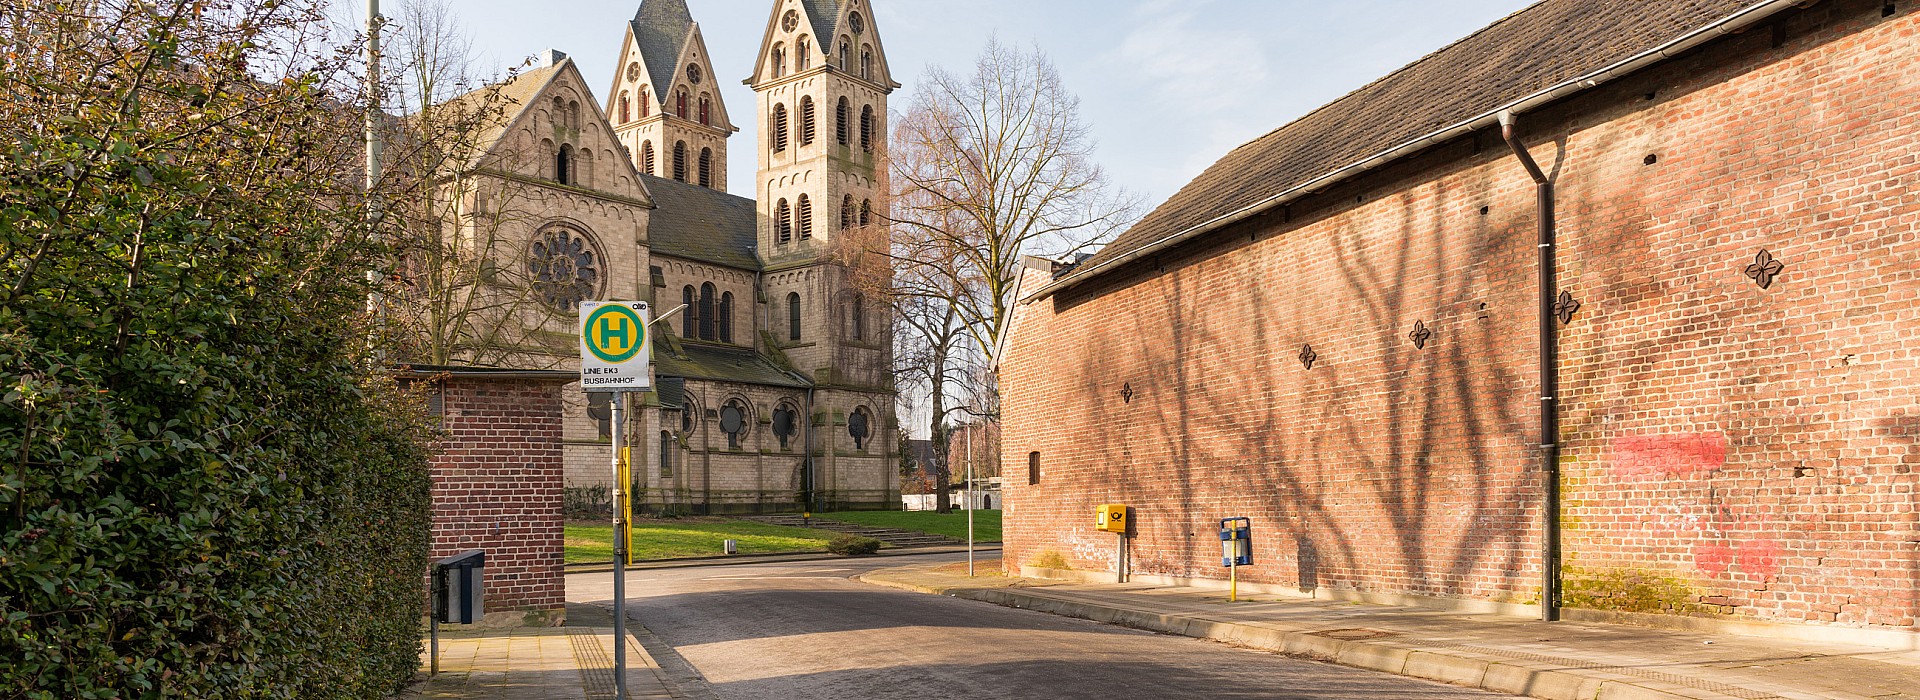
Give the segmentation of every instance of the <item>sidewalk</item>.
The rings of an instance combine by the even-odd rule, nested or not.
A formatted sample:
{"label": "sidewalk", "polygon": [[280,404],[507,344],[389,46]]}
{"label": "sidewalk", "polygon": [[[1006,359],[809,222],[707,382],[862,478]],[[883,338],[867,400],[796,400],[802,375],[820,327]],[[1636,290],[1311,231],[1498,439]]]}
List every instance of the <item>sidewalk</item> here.
{"label": "sidewalk", "polygon": [[[1920,700],[1920,651],[1658,630],[1621,625],[1532,621],[1508,616],[1256,595],[1229,604],[1226,590],[1141,584],[1071,583],[993,576],[970,579],[944,564],[882,569],[859,577],[868,583],[975,600],[1335,662],[1343,665],[1552,700]],[[997,561],[981,571],[997,570]]]}
{"label": "sidewalk", "polygon": [[[612,619],[601,613],[596,620],[589,610],[584,626],[441,631],[440,674],[428,678],[429,652],[423,652],[419,676],[424,680],[397,696],[396,700],[456,699],[487,700],[609,700],[615,698]],[[658,664],[630,634],[626,646],[628,697],[635,699],[660,700],[679,697],[669,687]]]}

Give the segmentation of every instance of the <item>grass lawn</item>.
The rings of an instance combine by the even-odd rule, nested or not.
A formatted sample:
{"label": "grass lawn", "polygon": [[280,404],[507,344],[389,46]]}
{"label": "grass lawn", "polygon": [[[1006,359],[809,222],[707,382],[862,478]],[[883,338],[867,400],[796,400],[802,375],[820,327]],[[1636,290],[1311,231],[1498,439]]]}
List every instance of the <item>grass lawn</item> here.
{"label": "grass lawn", "polygon": [[[838,520],[863,525],[914,531],[947,536],[964,541],[967,535],[967,513],[957,509],[945,515],[932,511],[871,511],[816,514],[816,517]],[[976,542],[993,542],[1002,540],[1000,510],[975,510],[973,515]]]}
{"label": "grass lawn", "polygon": [[[741,553],[822,552],[833,533],[720,518],[683,518],[671,520],[635,519],[633,527],[634,560],[647,560],[716,555],[723,554],[723,539],[736,539]],[[577,522],[569,522],[565,527],[565,563],[595,563],[612,561],[612,524]]]}

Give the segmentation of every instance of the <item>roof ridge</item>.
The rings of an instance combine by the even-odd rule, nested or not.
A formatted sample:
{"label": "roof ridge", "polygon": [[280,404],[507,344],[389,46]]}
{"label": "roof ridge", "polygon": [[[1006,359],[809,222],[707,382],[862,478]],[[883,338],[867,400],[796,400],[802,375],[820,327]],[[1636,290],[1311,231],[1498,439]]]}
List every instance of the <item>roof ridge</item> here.
{"label": "roof ridge", "polygon": [[1518,19],[1522,15],[1538,9],[1547,4],[1548,0],[1536,0],[1532,4],[1514,11],[1489,24],[1439,48],[1433,50],[1379,77],[1341,95],[1232,149],[1230,154],[1287,128],[1298,122],[1304,121],[1321,112],[1337,106],[1345,100],[1392,79],[1447,51]]}

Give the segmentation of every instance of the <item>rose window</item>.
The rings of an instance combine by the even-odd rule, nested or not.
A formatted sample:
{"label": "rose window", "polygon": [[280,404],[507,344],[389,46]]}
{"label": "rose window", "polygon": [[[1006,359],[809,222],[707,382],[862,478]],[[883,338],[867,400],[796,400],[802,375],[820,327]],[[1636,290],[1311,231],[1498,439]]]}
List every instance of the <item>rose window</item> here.
{"label": "rose window", "polygon": [[542,232],[529,248],[528,266],[534,292],[538,299],[557,310],[568,312],[576,311],[582,301],[593,299],[599,290],[600,264],[596,251],[583,234],[564,228],[557,228]]}

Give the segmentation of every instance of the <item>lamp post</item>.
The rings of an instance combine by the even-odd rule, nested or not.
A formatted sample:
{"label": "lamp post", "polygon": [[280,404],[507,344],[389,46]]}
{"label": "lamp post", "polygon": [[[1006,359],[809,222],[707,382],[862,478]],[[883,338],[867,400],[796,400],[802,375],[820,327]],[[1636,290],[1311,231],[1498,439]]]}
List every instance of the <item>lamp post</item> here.
{"label": "lamp post", "polygon": [[[967,513],[968,551],[968,577],[975,577],[975,530],[973,493],[974,485],[972,450],[974,429],[980,424],[976,422],[968,424],[967,439],[965,452],[966,464],[965,472],[966,476],[965,509]],[[998,418],[997,412],[982,412],[974,410],[971,406],[962,406],[961,410],[977,418]]]}

